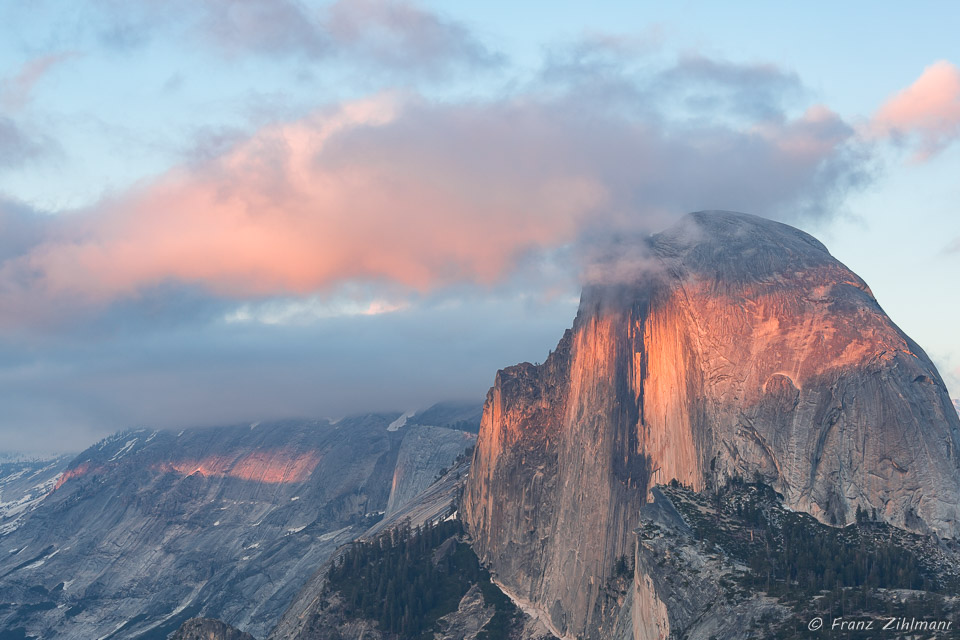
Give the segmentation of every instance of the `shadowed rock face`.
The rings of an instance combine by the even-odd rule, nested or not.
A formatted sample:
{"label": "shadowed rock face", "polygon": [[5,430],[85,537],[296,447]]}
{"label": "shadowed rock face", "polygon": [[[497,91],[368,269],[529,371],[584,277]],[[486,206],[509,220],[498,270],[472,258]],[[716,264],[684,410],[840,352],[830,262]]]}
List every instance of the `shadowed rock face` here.
{"label": "shadowed rock face", "polygon": [[676,479],[698,489],[735,474],[750,476],[756,471],[785,496],[785,503],[834,525],[851,521],[858,504],[897,526],[955,536],[959,533],[960,467],[960,423],[938,372],[924,352],[889,320],[866,285],[812,237],[789,226],[748,215],[723,212],[705,212],[688,215],[680,224],[641,243],[630,259],[603,266],[604,280],[585,287],[575,324],[543,365],[522,364],[499,372],[487,398],[474,462],[465,495],[464,516],[481,559],[488,562],[508,591],[546,612],[560,633],[606,638],[620,605],[603,595],[617,558],[632,553],[632,530],[651,484]]}
{"label": "shadowed rock face", "polygon": [[386,509],[385,517],[389,517],[432,484],[438,476],[458,455],[475,442],[475,435],[442,427],[411,425],[404,428],[405,437],[399,450]]}
{"label": "shadowed rock face", "polygon": [[[473,435],[447,429],[389,430],[398,413],[348,417],[340,421],[292,421],[168,432],[140,430],[117,434],[81,453],[58,478],[54,475],[29,481],[47,492],[1,535],[0,581],[4,607],[0,608],[0,630],[20,630],[29,638],[164,638],[189,618],[200,615],[219,618],[258,637],[265,637],[311,574],[339,547],[366,531],[386,510],[394,478],[403,477],[403,487],[429,484],[439,467],[448,466],[472,441]],[[197,633],[221,633],[206,623],[194,629]],[[426,465],[417,453],[430,457]]]}

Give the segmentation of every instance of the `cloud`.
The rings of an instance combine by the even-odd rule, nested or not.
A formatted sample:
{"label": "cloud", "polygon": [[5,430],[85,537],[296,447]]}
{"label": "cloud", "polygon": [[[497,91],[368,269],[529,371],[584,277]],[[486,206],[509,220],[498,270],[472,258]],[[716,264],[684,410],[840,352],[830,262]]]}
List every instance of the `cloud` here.
{"label": "cloud", "polygon": [[324,27],[337,46],[349,55],[369,60],[386,69],[396,71],[413,70],[431,76],[439,76],[459,68],[480,68],[496,66],[503,61],[502,55],[490,51],[463,25],[422,9],[411,3],[391,0],[339,0],[330,7]]}
{"label": "cloud", "polygon": [[269,54],[296,54],[311,58],[323,56],[329,52],[329,40],[318,17],[307,7],[295,0],[203,0],[195,4],[196,9],[202,12],[201,27],[205,36],[210,36],[216,44],[231,54],[250,52]]}
{"label": "cloud", "polygon": [[44,138],[39,139],[28,134],[16,121],[0,114],[0,170],[20,167],[30,161],[42,156],[50,146],[50,142]]}
{"label": "cloud", "polygon": [[349,66],[392,73],[432,79],[437,79],[457,70],[489,68],[502,63],[502,56],[488,49],[465,25],[402,0],[340,0],[321,8],[296,0],[143,0],[135,2],[99,0],[101,42],[122,49],[144,44],[157,32],[167,31],[191,35],[193,41],[231,58],[252,55],[302,59],[314,62],[339,62]]}
{"label": "cloud", "polygon": [[309,325],[323,319],[366,316],[374,316],[399,312],[409,308],[409,304],[402,299],[394,302],[378,293],[366,294],[361,291],[342,291],[332,296],[309,296],[305,298],[291,298],[271,300],[257,304],[246,303],[228,312],[224,317],[225,322],[232,324],[256,323],[266,325]]}
{"label": "cloud", "polygon": [[[62,52],[32,59],[26,62],[14,76],[0,80],[0,150],[0,170],[19,168],[49,152],[56,144],[45,135],[32,132],[24,126],[21,117],[14,117],[14,113],[19,111],[29,103],[35,85],[53,68],[76,54],[69,52]],[[0,200],[0,217],[5,215],[3,210],[11,205]]]}
{"label": "cloud", "polygon": [[0,197],[0,265],[11,259],[25,255],[45,239],[49,229],[48,224],[51,220],[48,216],[21,203]]}
{"label": "cloud", "polygon": [[656,83],[658,92],[665,92],[682,100],[686,107],[700,113],[710,112],[715,118],[718,111],[754,120],[780,119],[787,105],[793,105],[803,93],[803,86],[798,76],[771,64],[736,64],[720,60],[715,60],[699,55],[688,55],[681,58],[678,64],[662,73]]}
{"label": "cloud", "polygon": [[337,417],[352,413],[425,407],[444,398],[471,398],[480,404],[497,368],[516,361],[542,361],[576,312],[576,301],[556,301],[536,310],[520,298],[471,297],[460,304],[426,305],[396,313],[334,317],[315,323],[267,324],[256,322],[197,321],[158,329],[125,315],[116,319],[117,329],[101,336],[75,335],[73,316],[66,330],[41,344],[0,340],[0,450],[80,450],[117,429],[134,427],[173,428],[227,424],[300,416]]}
{"label": "cloud", "polygon": [[29,102],[33,89],[40,79],[56,66],[77,55],[73,52],[59,52],[32,59],[26,62],[18,73],[13,77],[4,81],[0,85],[0,102],[7,110],[14,111],[21,109]]}
{"label": "cloud", "polygon": [[[532,90],[489,101],[433,102],[414,94],[387,94],[326,108],[290,122],[268,125],[253,135],[89,209],[59,218],[40,244],[0,265],[0,293],[3,305],[32,311],[68,300],[80,306],[105,306],[170,284],[194,287],[220,299],[243,301],[335,294],[347,285],[384,286],[417,295],[464,284],[492,287],[511,277],[530,257],[556,251],[595,229],[657,230],[687,211],[714,208],[741,210],[784,219],[828,215],[841,196],[870,178],[852,128],[828,108],[817,105],[794,117],[762,108],[741,124],[673,116],[670,94],[631,112],[631,98],[624,93],[618,108],[597,107],[593,93],[577,89],[574,80],[561,92]],[[735,95],[756,76],[780,83],[777,73],[698,63],[697,73]],[[688,72],[668,69],[665,75],[676,77]],[[399,305],[396,295],[382,300]]]}
{"label": "cloud", "polygon": [[915,147],[914,160],[925,161],[942,151],[960,136],[960,69],[946,60],[941,60],[926,68],[917,80],[908,87],[887,100],[874,115],[870,123],[870,128],[873,135],[881,137],[889,137]]}

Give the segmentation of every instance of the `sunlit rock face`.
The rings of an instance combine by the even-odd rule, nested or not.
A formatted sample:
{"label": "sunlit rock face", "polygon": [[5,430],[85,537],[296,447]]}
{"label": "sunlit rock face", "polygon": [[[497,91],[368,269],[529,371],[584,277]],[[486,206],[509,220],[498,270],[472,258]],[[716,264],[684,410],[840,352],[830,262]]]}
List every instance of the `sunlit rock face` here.
{"label": "sunlit rock face", "polygon": [[543,365],[521,364],[499,372],[487,399],[463,512],[478,552],[509,592],[546,612],[559,632],[572,636],[608,637],[619,605],[604,591],[618,557],[631,554],[637,513],[652,484],[677,480],[698,489],[731,475],[759,473],[785,496],[785,503],[835,525],[851,521],[858,504],[897,526],[958,535],[960,421],[937,371],[924,352],[887,317],[864,282],[832,256],[818,240],[792,227],[749,215],[724,212],[693,213],[672,229],[640,242],[632,256],[602,266],[595,281],[585,287],[575,323]]}

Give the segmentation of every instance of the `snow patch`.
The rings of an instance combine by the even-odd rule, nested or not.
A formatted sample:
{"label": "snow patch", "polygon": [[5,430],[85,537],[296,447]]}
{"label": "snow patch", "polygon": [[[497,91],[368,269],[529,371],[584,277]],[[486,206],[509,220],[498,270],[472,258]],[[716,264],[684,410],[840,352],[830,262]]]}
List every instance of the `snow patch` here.
{"label": "snow patch", "polygon": [[124,626],[126,625],[128,621],[123,621],[116,626],[112,631],[104,635],[96,640],[106,640],[112,636]]}
{"label": "snow patch", "polygon": [[387,431],[396,431],[403,427],[406,423],[409,418],[414,416],[416,412],[414,409],[403,414],[398,418],[392,422],[390,424],[387,428]]}
{"label": "snow patch", "polygon": [[[23,476],[29,470],[23,470],[5,478],[0,483],[0,520],[8,520],[0,526],[0,536],[6,535],[19,528],[24,516],[35,508],[45,499],[62,475],[60,472],[54,476],[34,485],[16,500],[4,501],[2,487]],[[46,467],[40,471],[48,471],[50,467]],[[36,477],[37,473],[32,473],[30,478]]]}
{"label": "snow patch", "polygon": [[52,553],[22,568],[25,569],[33,569],[41,566],[49,559],[57,555],[61,551],[58,549]]}
{"label": "snow patch", "polygon": [[137,438],[133,438],[125,443],[125,445],[110,458],[110,461],[115,461],[129,451],[138,440]]}
{"label": "snow patch", "polygon": [[335,531],[329,532],[320,536],[317,541],[325,541],[333,539],[345,532],[351,529],[350,525]]}

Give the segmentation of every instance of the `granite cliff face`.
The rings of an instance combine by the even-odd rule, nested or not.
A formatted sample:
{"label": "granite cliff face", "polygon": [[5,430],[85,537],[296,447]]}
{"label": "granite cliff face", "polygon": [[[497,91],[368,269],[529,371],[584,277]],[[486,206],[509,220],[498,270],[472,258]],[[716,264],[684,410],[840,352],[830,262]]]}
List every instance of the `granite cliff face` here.
{"label": "granite cliff face", "polygon": [[458,455],[475,442],[475,436],[470,433],[432,426],[410,425],[405,428],[405,435],[398,454],[385,516],[390,517],[426,489],[441,475]]}
{"label": "granite cliff face", "polygon": [[832,256],[818,240],[792,227],[749,215],[701,211],[637,247],[632,273],[621,264],[609,265],[610,277],[585,287],[575,323],[543,365],[521,364],[499,372],[487,399],[462,511],[477,551],[506,590],[519,601],[543,611],[560,637],[611,637],[623,603],[608,595],[616,559],[634,554],[633,530],[651,485],[675,480],[699,490],[736,475],[750,477],[756,472],[784,495],[785,504],[833,525],[852,521],[857,506],[877,510],[879,518],[904,528],[955,537],[960,531],[960,422],[937,370],[923,351],[887,317],[864,282]]}

